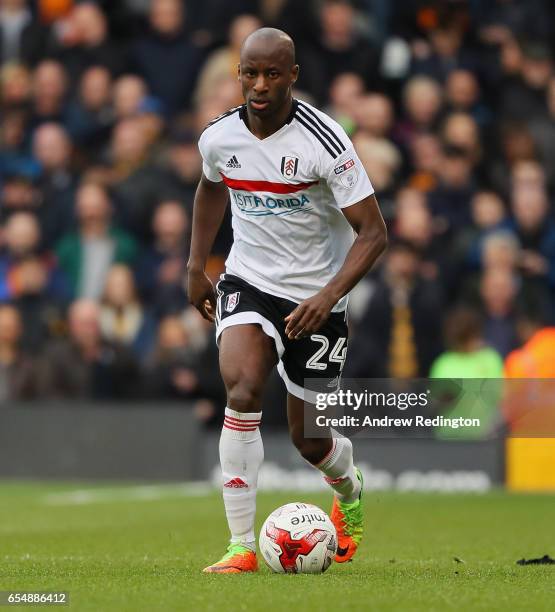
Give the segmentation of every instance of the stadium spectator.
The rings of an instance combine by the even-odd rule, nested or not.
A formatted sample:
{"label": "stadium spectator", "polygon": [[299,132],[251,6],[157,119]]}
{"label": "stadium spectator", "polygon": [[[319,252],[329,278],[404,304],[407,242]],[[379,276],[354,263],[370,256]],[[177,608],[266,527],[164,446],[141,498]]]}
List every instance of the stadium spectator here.
{"label": "stadium spectator", "polygon": [[112,82],[109,70],[102,66],[93,66],[85,70],[80,80],[77,96],[68,105],[66,116],[66,126],[72,139],[80,149],[80,153],[89,163],[96,160],[109,139],[111,129],[113,121],[113,111],[111,107],[112,89]]}
{"label": "stadium spectator", "polygon": [[501,125],[500,146],[501,150],[500,155],[496,157],[490,162],[488,176],[489,181],[495,190],[499,192],[504,198],[509,198],[511,190],[511,173],[514,166],[521,161],[528,161],[537,159],[537,148],[530,132],[524,124],[514,123],[505,123]]}
{"label": "stadium spectator", "polygon": [[96,302],[82,298],[71,305],[68,314],[68,337],[48,344],[40,364],[38,376],[40,397],[44,399],[92,399],[96,400],[129,399],[141,396],[141,387],[138,366],[131,353],[120,346],[114,345],[102,339],[100,331],[99,308]]}
{"label": "stadium spectator", "polygon": [[451,71],[447,78],[445,85],[446,103],[451,110],[463,112],[469,111],[477,103],[479,92],[479,86],[473,73],[467,70],[460,69],[456,69]]}
{"label": "stadium spectator", "polygon": [[[167,197],[162,199],[174,199],[183,203],[187,215],[191,220],[193,211],[193,200],[197,185],[202,172],[202,161],[197,144],[197,135],[191,129],[176,129],[169,137],[165,156],[169,176],[166,182]],[[231,232],[230,211],[229,208],[226,212],[226,218],[216,238],[213,248],[214,255],[220,258],[227,256],[231,243]]]}
{"label": "stadium spectator", "polygon": [[471,160],[474,166],[480,161],[481,155],[481,147],[479,129],[477,124],[470,114],[460,112],[456,112],[448,115],[445,120],[442,129],[442,139],[445,144],[455,147],[466,153]]}
{"label": "stadium spectator", "polygon": [[135,118],[119,122],[114,129],[111,142],[112,172],[112,192],[125,227],[143,242],[148,243],[152,238],[150,230],[153,211],[159,201],[165,198],[179,195],[166,170],[153,163],[149,155],[149,137],[142,123]]}
{"label": "stadium spectator", "polygon": [[546,91],[546,102],[547,112],[544,114],[532,116],[528,118],[527,123],[530,134],[538,150],[538,158],[544,161],[545,170],[549,180],[549,184],[552,189],[555,184],[555,164],[553,161],[555,157],[555,75],[550,78]]}
{"label": "stadium spectator", "polygon": [[[482,438],[493,429],[499,419],[498,414],[498,405],[502,395],[502,385],[500,381],[494,381],[484,388],[483,379],[501,379],[503,375],[503,359],[496,350],[486,345],[483,336],[482,321],[478,312],[466,306],[457,306],[446,317],[444,337],[448,350],[438,356],[432,364],[429,376],[434,379],[430,386],[437,403],[437,407],[445,417],[452,418],[479,417],[479,426],[472,428],[463,427],[457,430],[442,426],[434,428],[435,436],[439,438],[477,439]],[[475,379],[461,385],[452,383],[454,379]]]}
{"label": "stadium spectator", "polygon": [[31,94],[32,84],[31,73],[25,65],[13,62],[3,65],[0,71],[0,108],[5,112],[12,110],[25,110],[29,103]]}
{"label": "stadium spectator", "polygon": [[329,104],[325,111],[339,122],[348,134],[352,134],[358,126],[356,125],[358,104],[365,91],[365,87],[364,82],[361,76],[352,72],[342,72],[335,77],[331,83],[329,91]]}
{"label": "stadium spectator", "polygon": [[15,307],[7,304],[1,304],[0,309],[0,404],[16,401],[38,399],[36,379],[36,365],[34,359],[21,347],[22,323],[20,315]]}
{"label": "stadium spectator", "polygon": [[516,347],[517,341],[515,311],[519,285],[519,281],[516,274],[507,269],[499,268],[490,268],[483,271],[480,283],[480,294],[483,320],[484,324],[483,332],[486,343],[495,349],[503,358]]}
{"label": "stadium spectator", "polygon": [[481,100],[479,83],[475,74],[469,70],[465,69],[455,69],[450,72],[445,83],[445,99],[448,109],[455,112],[459,112],[469,114],[481,129],[490,124],[492,118],[491,113],[487,107]]}
{"label": "stadium spectator", "polygon": [[99,299],[102,294],[108,271],[113,262],[131,264],[136,260],[137,246],[133,237],[117,226],[112,224],[112,207],[107,192],[98,184],[89,183],[81,186],[76,194],[76,212],[78,220],[78,227],[76,232],[69,233],[62,237],[56,247],[56,251],[60,265],[66,274],[74,295],[83,298]]}
{"label": "stadium spectator", "polygon": [[379,83],[379,51],[360,34],[356,26],[356,13],[351,3],[343,0],[325,0],[320,10],[320,35],[314,43],[300,44],[299,61],[304,67],[299,77],[298,88],[307,90],[321,103],[326,103],[328,99],[327,85],[338,75],[344,72],[352,72],[360,75],[368,87],[376,88]]}
{"label": "stadium spectator", "polygon": [[442,148],[440,140],[435,134],[427,132],[423,132],[414,135],[411,140],[409,150],[410,166],[408,172],[408,182],[411,186],[424,192],[432,191],[438,185],[438,179],[442,162]]}
{"label": "stadium spectator", "polygon": [[140,103],[136,120],[139,128],[145,135],[147,146],[154,160],[158,160],[163,149],[162,137],[165,129],[165,121],[163,115],[161,102],[156,98],[152,96],[147,96]]}
{"label": "stadium spectator", "polygon": [[457,68],[468,67],[477,68],[476,63],[472,53],[463,46],[464,36],[463,23],[452,16],[445,18],[440,18],[438,23],[428,31],[428,44],[419,46],[420,53],[416,54],[413,61],[412,73],[426,75],[441,83],[445,82],[451,71]]}
{"label": "stadium spectator", "polygon": [[[253,14],[270,9],[257,0],[235,0],[231,2],[227,0],[206,0],[200,3],[195,0],[185,0],[187,15],[188,29],[191,33],[191,37],[196,44],[203,48],[210,48],[224,44],[228,38],[229,24],[240,15]],[[280,10],[278,5],[274,10]]]}
{"label": "stadium spectator", "polygon": [[522,248],[519,259],[519,266],[526,279],[531,282],[543,286],[547,283],[551,290],[555,291],[555,222],[550,215],[548,197],[546,191],[540,188],[514,188],[511,204],[514,220],[511,226],[519,240]]}
{"label": "stadium spectator", "polygon": [[[214,51],[207,59],[200,74],[194,96],[195,106],[200,106],[215,93],[230,76],[236,84],[237,68],[239,61],[240,48],[247,36],[262,26],[260,19],[253,15],[240,15],[233,20],[229,27],[229,40],[228,45]],[[240,91],[237,86],[235,103],[229,106],[235,106],[242,103]]]}
{"label": "stadium spectator", "polygon": [[530,117],[545,115],[547,109],[545,92],[553,73],[553,63],[549,46],[540,40],[523,44],[521,69],[518,76],[508,81],[500,93],[500,114],[507,119],[527,122]]}
{"label": "stadium spectator", "polygon": [[517,38],[510,30],[505,29],[503,33],[495,43],[500,45],[499,54],[499,73],[496,85],[506,85],[511,83],[518,76],[522,69],[523,63],[523,55],[521,47]]}
{"label": "stadium spectator", "polygon": [[472,18],[478,20],[477,33],[482,41],[489,44],[498,44],[508,39],[512,39],[514,35],[522,36],[527,35],[532,38],[545,36],[551,34],[553,26],[548,19],[538,19],[538,9],[543,13],[547,6],[544,0],[531,4],[521,4],[513,0],[509,2],[480,3],[471,5]]}
{"label": "stadium spectator", "polygon": [[503,360],[496,350],[486,345],[483,335],[482,321],[478,312],[465,306],[460,306],[450,312],[445,323],[445,340],[448,350],[437,357],[431,365],[430,378],[503,378]]}
{"label": "stadium spectator", "polygon": [[55,55],[66,68],[70,80],[73,85],[77,83],[85,70],[93,66],[102,66],[108,69],[113,76],[120,74],[126,67],[125,51],[109,39],[108,24],[105,16],[98,4],[90,0],[84,2],[76,3],[73,7],[61,30]]}
{"label": "stadium spectator", "polygon": [[443,148],[442,155],[442,162],[439,168],[438,184],[428,193],[428,202],[438,231],[447,236],[453,236],[455,232],[468,226],[471,222],[470,203],[476,189],[476,185],[472,171],[473,162],[467,151],[457,146],[445,144]]}
{"label": "stadium spectator", "polygon": [[398,123],[395,131],[397,140],[409,149],[412,141],[417,134],[434,131],[438,123],[443,101],[442,89],[436,81],[425,76],[414,76],[405,84],[403,91],[403,106],[404,114]]}
{"label": "stadium spectator", "polygon": [[376,138],[387,138],[391,136],[391,132],[395,119],[394,109],[391,101],[386,95],[378,93],[371,93],[363,96],[356,101],[356,105],[355,118],[358,130]]}
{"label": "stadium spectator", "polygon": [[[223,405],[222,401],[225,394],[221,381],[213,366],[217,361],[217,351],[213,342],[208,342],[202,347],[191,344],[190,336],[181,318],[173,316],[163,318],[159,325],[157,345],[146,373],[146,382],[148,390],[153,397],[167,399],[188,399],[194,401],[196,414],[202,421],[209,421],[216,415],[217,407]],[[197,325],[203,325],[197,318]]]}
{"label": "stadium spectator", "polygon": [[395,217],[393,227],[394,236],[409,243],[419,252],[421,259],[420,272],[425,279],[439,280],[439,275],[448,272],[444,269],[447,265],[445,250],[445,245],[435,234],[433,219],[424,194],[416,189],[407,187],[399,189],[396,193],[395,206]]}
{"label": "stadium spectator", "polygon": [[155,319],[139,300],[137,294],[132,270],[124,264],[114,264],[108,272],[99,314],[100,328],[103,338],[116,345],[120,345],[131,350],[139,361],[151,352],[153,345],[156,327]]}
{"label": "stadium spectator", "polygon": [[36,184],[40,175],[40,167],[36,161],[29,157],[15,155],[12,159],[8,159],[3,174],[3,180],[0,184],[0,219],[5,220],[15,212],[30,212],[38,216],[42,211],[42,201]]}
{"label": "stadium spectator", "polygon": [[23,323],[22,342],[25,347],[37,350],[48,336],[49,330],[61,320],[61,310],[69,300],[70,291],[68,282],[51,253],[40,251],[41,238],[39,225],[35,217],[31,213],[19,212],[11,215],[4,228],[3,236],[4,246],[0,255],[0,300],[9,301],[17,307],[22,317]]}
{"label": "stadium spectator", "polygon": [[386,197],[393,188],[400,171],[402,160],[401,155],[396,146],[388,139],[369,135],[364,132],[360,132],[355,135],[353,141],[360,159],[372,181],[373,186],[381,201]]}
{"label": "stadium spectator", "polygon": [[42,198],[41,211],[40,217],[43,236],[43,244],[47,247],[53,247],[63,234],[71,229],[75,223],[73,207],[77,179],[71,167],[72,144],[65,129],[57,123],[45,123],[36,129],[33,138],[33,151],[35,159],[41,164],[42,173],[37,185]]}
{"label": "stadium spectator", "polygon": [[536,159],[522,159],[515,161],[512,165],[510,175],[511,185],[512,191],[523,190],[545,190],[547,187],[547,179],[544,167]]}
{"label": "stadium spectator", "polygon": [[386,255],[381,276],[373,289],[366,311],[354,332],[345,372],[347,377],[410,378],[427,376],[431,363],[442,349],[441,332],[437,322],[441,320],[443,303],[440,286],[434,281],[423,279],[419,272],[421,262],[418,251],[408,243],[399,240],[390,244]]}
{"label": "stadium spectator", "polygon": [[186,17],[184,5],[180,0],[151,0],[149,19],[150,32],[136,42],[132,55],[133,64],[137,71],[146,81],[152,94],[161,99],[169,116],[190,106],[199,68],[203,58],[203,52],[191,42],[185,31],[185,21]]}
{"label": "stadium spectator", "polygon": [[138,114],[140,105],[143,100],[148,94],[148,89],[144,80],[138,76],[130,74],[126,74],[118,78],[113,85],[113,103],[115,118],[118,120],[129,118]]}
{"label": "stadium spectator", "polygon": [[19,61],[32,66],[43,56],[47,47],[48,37],[48,30],[35,19],[30,9],[28,0],[1,0],[0,5],[0,65],[12,61]]}
{"label": "stadium spectator", "polygon": [[167,151],[167,164],[173,180],[180,194],[180,198],[184,203],[189,215],[192,215],[194,193],[202,172],[202,159],[198,150],[196,134],[193,131],[184,129],[178,129],[171,134],[169,139]]}
{"label": "stadium spectator", "polygon": [[542,379],[555,378],[555,361],[552,357],[555,353],[555,327],[549,325],[550,316],[546,312],[544,307],[539,301],[530,300],[522,306],[517,315],[517,329],[521,346],[509,354],[505,361],[505,377],[510,378],[538,378]]}
{"label": "stadium spectator", "polygon": [[145,249],[136,266],[136,276],[139,289],[144,300],[152,306],[153,310],[158,317],[178,312],[186,306],[187,298],[184,287],[185,277],[185,263],[188,257],[189,249],[189,219],[182,205],[176,201],[164,201],[156,209],[153,219],[153,227],[154,241],[152,247]]}
{"label": "stadium spectator", "polygon": [[49,122],[63,123],[65,116],[68,88],[68,82],[66,69],[60,62],[49,59],[44,59],[36,66],[33,75],[32,112],[30,120],[31,131],[42,123]]}
{"label": "stadium spectator", "polygon": [[215,91],[215,95],[212,98],[199,108],[196,111],[194,115],[193,126],[192,126],[198,138],[210,121],[230,109],[224,105],[222,100]]}
{"label": "stadium spectator", "polygon": [[480,268],[484,240],[491,234],[505,227],[507,215],[503,200],[493,191],[477,191],[470,203],[471,223],[468,227],[459,229],[452,245],[451,254],[462,273],[474,271]]}
{"label": "stadium spectator", "polygon": [[481,252],[481,263],[482,269],[500,269],[512,272],[516,270],[520,251],[520,245],[514,233],[506,229],[501,229],[493,232],[484,239]]}

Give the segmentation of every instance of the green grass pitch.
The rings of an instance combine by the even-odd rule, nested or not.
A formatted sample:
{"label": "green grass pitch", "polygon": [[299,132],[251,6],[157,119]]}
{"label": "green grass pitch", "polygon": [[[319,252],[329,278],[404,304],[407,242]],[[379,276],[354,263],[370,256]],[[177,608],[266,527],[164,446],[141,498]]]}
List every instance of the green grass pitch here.
{"label": "green grass pitch", "polygon": [[[353,563],[332,566],[325,575],[274,575],[264,566],[257,575],[227,576],[202,575],[201,568],[220,557],[226,545],[227,533],[220,495],[198,492],[187,496],[181,486],[148,487],[51,484],[0,482],[0,590],[61,590],[70,592],[70,606],[61,609],[106,611],[209,610],[224,611],[327,610],[551,610],[555,608],[555,566],[517,566],[516,559],[555,553],[555,495],[511,495],[499,492],[481,495],[366,493],[366,537]],[[309,501],[329,510],[330,496],[321,494],[260,494],[257,525],[277,506],[290,501]]]}

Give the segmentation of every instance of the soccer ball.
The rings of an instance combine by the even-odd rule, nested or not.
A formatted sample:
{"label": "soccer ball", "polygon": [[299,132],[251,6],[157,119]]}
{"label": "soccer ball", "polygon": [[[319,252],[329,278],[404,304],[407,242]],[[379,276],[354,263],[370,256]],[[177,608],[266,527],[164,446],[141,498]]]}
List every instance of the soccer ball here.
{"label": "soccer ball", "polygon": [[277,509],[270,514],[262,526],[259,539],[259,548],[266,563],[273,572],[280,573],[323,573],[331,564],[337,551],[337,539],[335,527],[326,513],[315,505],[296,502],[287,504]]}

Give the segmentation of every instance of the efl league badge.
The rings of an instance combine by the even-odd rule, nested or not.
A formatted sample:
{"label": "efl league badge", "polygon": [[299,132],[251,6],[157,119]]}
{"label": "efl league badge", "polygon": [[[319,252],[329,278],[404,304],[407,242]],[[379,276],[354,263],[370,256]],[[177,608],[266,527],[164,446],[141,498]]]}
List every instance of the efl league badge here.
{"label": "efl league badge", "polygon": [[281,162],[281,172],[283,176],[287,179],[291,179],[297,174],[298,168],[299,159],[296,157],[287,156],[283,156]]}
{"label": "efl league badge", "polygon": [[356,167],[354,159],[350,159],[338,166],[334,170],[335,174],[339,176],[339,180],[346,188],[351,189],[357,183],[358,179],[358,171]]}
{"label": "efl league badge", "polygon": [[225,311],[231,313],[236,307],[239,302],[239,298],[240,294],[239,292],[235,292],[226,296],[225,301]]}

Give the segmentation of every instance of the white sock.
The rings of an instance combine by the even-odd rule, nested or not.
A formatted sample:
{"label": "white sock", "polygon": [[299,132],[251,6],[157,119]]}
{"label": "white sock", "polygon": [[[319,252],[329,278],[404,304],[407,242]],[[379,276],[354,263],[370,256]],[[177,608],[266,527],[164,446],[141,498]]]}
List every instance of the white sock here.
{"label": "white sock", "polygon": [[326,482],[332,487],[340,501],[347,503],[352,503],[356,501],[360,493],[361,485],[359,480],[356,475],[353,463],[353,456],[352,443],[348,438],[342,437],[337,437],[332,439],[332,448],[324,459],[314,466],[324,474]]}
{"label": "white sock", "polygon": [[223,497],[232,543],[240,543],[254,550],[256,546],[254,527],[256,504],[256,495],[258,472],[264,457],[263,444],[259,429],[259,425],[262,413],[241,413],[226,407],[224,422],[220,439],[219,450],[223,481]]}

